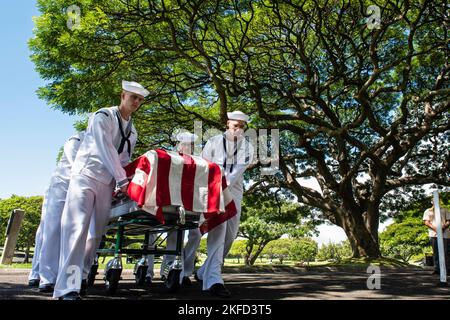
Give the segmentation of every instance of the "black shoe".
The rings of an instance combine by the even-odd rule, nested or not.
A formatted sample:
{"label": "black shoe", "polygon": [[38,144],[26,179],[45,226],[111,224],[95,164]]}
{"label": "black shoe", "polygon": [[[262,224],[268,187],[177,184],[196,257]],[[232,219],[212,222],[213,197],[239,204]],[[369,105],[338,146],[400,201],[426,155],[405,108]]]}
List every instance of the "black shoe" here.
{"label": "black shoe", "polygon": [[217,284],[213,284],[208,291],[209,291],[210,295],[223,298],[227,298],[231,297],[231,293],[226,289],[224,285],[220,283],[215,283]]}
{"label": "black shoe", "polygon": [[194,278],[197,282],[201,283],[204,281],[198,277],[197,273],[194,273]]}
{"label": "black shoe", "polygon": [[66,294],[61,297],[59,297],[59,300],[81,300],[81,299],[80,295],[76,292],[68,292],[70,293]]}
{"label": "black shoe", "polygon": [[28,286],[33,287],[39,287],[40,280],[38,279],[32,279],[28,281]]}
{"label": "black shoe", "polygon": [[185,276],[184,276],[182,280],[182,285],[185,286],[191,286],[192,284],[192,283],[189,277]]}
{"label": "black shoe", "polygon": [[84,279],[83,281],[82,279],[81,286],[79,294],[81,296],[85,296],[87,294],[87,290],[88,286],[87,285],[87,280]]}
{"label": "black shoe", "polygon": [[52,293],[54,290],[54,284],[48,283],[50,284],[47,284],[39,285],[39,292],[46,293]]}
{"label": "black shoe", "polygon": [[146,276],[144,282],[146,285],[151,285],[152,283],[152,278],[150,276]]}

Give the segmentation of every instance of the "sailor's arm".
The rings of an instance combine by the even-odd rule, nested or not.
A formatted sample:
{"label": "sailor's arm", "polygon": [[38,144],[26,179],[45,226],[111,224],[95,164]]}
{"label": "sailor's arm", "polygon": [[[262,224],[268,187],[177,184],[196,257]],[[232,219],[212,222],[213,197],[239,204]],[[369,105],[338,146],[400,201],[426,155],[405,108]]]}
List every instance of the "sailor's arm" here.
{"label": "sailor's arm", "polygon": [[118,153],[112,142],[112,118],[102,113],[98,113],[93,117],[92,130],[93,134],[99,154],[103,164],[111,175],[115,178],[118,188],[126,190],[126,186],[128,185],[128,180],[124,169],[121,164]]}

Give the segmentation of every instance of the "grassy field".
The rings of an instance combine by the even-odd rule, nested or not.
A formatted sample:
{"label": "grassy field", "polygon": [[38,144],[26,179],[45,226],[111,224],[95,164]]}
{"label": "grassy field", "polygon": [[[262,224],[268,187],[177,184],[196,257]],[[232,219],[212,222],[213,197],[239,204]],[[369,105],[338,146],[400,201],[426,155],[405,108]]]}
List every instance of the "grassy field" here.
{"label": "grassy field", "polygon": [[[345,259],[339,262],[321,261],[310,262],[308,265],[289,260],[285,260],[281,263],[277,260],[270,261],[269,259],[258,259],[253,266],[245,266],[243,259],[226,259],[224,267],[227,270],[234,271],[232,270],[250,271],[250,269],[261,270],[275,268],[292,268],[305,267],[309,268],[324,267],[347,268],[366,268],[370,265],[374,265],[391,268],[412,266],[417,267],[417,265],[412,265],[393,259],[388,258],[372,259],[361,258],[357,259],[352,258],[350,259]],[[31,269],[31,263],[14,263],[10,265],[0,265],[1,269],[10,268]],[[99,271],[104,270],[106,263],[113,257],[101,257],[99,261]],[[135,260],[131,263],[127,263],[126,257],[122,257],[123,269],[133,269],[134,267]],[[156,259],[154,269],[159,271],[161,260],[160,258]],[[197,262],[197,266],[201,265],[205,259],[201,259]]]}
{"label": "grassy field", "polygon": [[[264,258],[258,258],[253,266],[245,266],[244,259],[228,258],[225,261],[224,267],[229,270],[248,270],[252,268],[256,270],[260,268],[268,268],[275,267],[284,268],[305,267],[309,268],[322,267],[351,268],[366,268],[370,265],[375,265],[385,267],[418,267],[418,264],[410,264],[397,260],[389,258],[370,259],[364,258],[348,258],[338,262],[330,261],[317,261],[306,264],[290,260],[283,260],[282,264],[277,258],[272,260]],[[0,265],[1,269],[9,268],[18,269],[31,269],[31,262],[29,263],[14,263],[10,265]],[[125,255],[122,259],[123,269],[133,269],[137,261],[135,258],[132,263],[128,263]],[[111,255],[107,257],[100,257],[99,264],[99,270],[104,270],[107,262],[113,258]],[[162,257],[155,258],[155,270],[159,270],[162,258]],[[203,254],[201,254],[197,266],[201,265],[207,257]],[[15,256],[23,256],[24,252],[17,252]],[[31,256],[32,258],[33,251],[31,251]]]}

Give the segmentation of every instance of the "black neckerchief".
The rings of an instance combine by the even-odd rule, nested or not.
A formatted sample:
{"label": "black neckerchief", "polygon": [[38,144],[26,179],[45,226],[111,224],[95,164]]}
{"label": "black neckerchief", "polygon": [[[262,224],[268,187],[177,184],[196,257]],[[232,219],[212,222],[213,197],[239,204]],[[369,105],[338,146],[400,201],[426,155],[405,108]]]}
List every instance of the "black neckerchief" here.
{"label": "black neckerchief", "polygon": [[130,139],[132,124],[132,120],[129,121],[125,131],[123,129],[121,119],[120,111],[118,110],[117,109],[116,114],[119,126],[119,130],[121,135],[121,141],[118,150],[118,154],[121,154],[124,148],[126,142],[127,144],[127,151],[130,157],[131,155],[131,143],[129,137]]}
{"label": "black neckerchief", "polygon": [[[234,137],[234,141],[233,139],[234,145],[234,149],[233,156],[234,160],[232,164],[230,166],[230,173],[232,173],[234,163],[237,163],[237,155],[240,144],[238,148],[237,139],[237,137]],[[227,153],[227,149],[226,144],[227,146],[226,139],[227,141],[225,133],[223,136],[223,143],[224,153],[225,153],[223,166],[225,171],[226,171],[227,159],[228,154]]]}

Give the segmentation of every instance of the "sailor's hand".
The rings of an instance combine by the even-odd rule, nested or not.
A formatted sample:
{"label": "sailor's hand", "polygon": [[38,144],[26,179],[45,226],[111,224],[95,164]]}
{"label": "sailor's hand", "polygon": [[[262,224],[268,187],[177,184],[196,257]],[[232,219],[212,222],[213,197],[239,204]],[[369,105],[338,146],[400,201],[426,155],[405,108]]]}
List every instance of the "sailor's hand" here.
{"label": "sailor's hand", "polygon": [[128,185],[127,183],[127,185],[120,187],[119,191],[126,194],[127,193]]}

